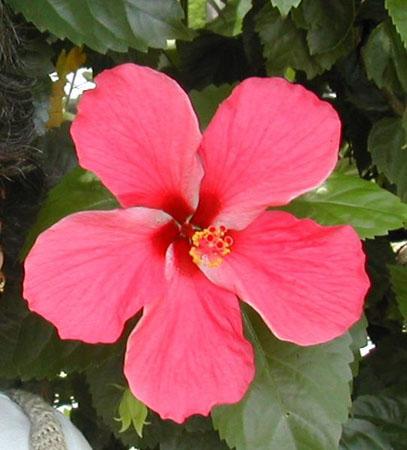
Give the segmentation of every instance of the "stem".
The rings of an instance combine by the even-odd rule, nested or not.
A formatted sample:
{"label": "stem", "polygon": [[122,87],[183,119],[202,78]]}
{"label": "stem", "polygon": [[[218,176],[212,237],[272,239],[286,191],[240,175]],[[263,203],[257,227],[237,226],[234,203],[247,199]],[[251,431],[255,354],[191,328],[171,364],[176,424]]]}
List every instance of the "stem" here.
{"label": "stem", "polygon": [[215,0],[207,0],[207,2],[216,12],[218,16],[220,16],[222,12],[222,10],[218,5]]}
{"label": "stem", "polygon": [[184,11],[184,22],[187,27],[188,27],[188,16],[189,4],[188,0],[181,0],[181,6]]}
{"label": "stem", "polygon": [[76,70],[73,76],[70,87],[68,94],[65,101],[65,108],[67,108],[69,103],[70,98],[73,91],[74,85],[75,80],[77,75],[78,70]]}
{"label": "stem", "polygon": [[63,114],[63,119],[64,121],[68,121],[72,122],[75,118],[76,117],[75,114],[71,113],[67,111],[64,111]]}
{"label": "stem", "polygon": [[405,106],[392,92],[385,88],[381,91],[383,92],[385,97],[390,105],[392,109],[397,115],[402,116],[403,116],[405,110]]}
{"label": "stem", "polygon": [[170,64],[175,68],[177,68],[176,64],[174,62],[170,56],[169,55],[167,51],[163,50],[162,51],[162,52],[165,56]]}

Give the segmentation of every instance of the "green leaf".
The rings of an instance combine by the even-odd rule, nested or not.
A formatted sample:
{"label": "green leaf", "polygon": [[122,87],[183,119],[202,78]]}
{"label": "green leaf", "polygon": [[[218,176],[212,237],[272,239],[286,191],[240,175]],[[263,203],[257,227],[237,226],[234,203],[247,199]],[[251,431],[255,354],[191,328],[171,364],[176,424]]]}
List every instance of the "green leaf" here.
{"label": "green leaf", "polygon": [[199,34],[200,35],[191,42],[177,41],[177,53],[180,62],[179,69],[183,75],[184,85],[189,89],[202,89],[211,84],[219,85],[226,84],[231,84],[238,80],[246,78],[250,73],[250,69],[241,36],[233,38],[223,36],[203,29]]}
{"label": "green leaf", "polygon": [[391,449],[391,444],[380,428],[368,420],[352,418],[345,424],[340,444],[340,450],[387,450]]}
{"label": "green leaf", "polygon": [[301,2],[303,0],[271,0],[271,4],[275,7],[277,7],[280,12],[281,16],[287,16],[291,9],[293,8],[297,8]]}
{"label": "green leaf", "polygon": [[390,265],[389,267],[392,287],[399,305],[399,309],[405,320],[407,320],[407,266]]}
{"label": "green leaf", "polygon": [[29,312],[25,301],[22,300],[18,289],[8,289],[0,304],[0,377],[9,378],[18,378],[22,380],[41,379],[55,379],[62,370],[66,372],[77,371],[82,371],[95,364],[100,364],[109,354],[111,348],[107,345],[95,345],[83,344],[77,341],[63,341],[59,339],[52,325],[38,315]]}
{"label": "green leaf", "polygon": [[[370,447],[341,447],[353,449],[368,448],[371,450],[387,449],[400,450],[404,450],[407,439],[407,398],[402,395],[393,396],[385,395],[365,395],[357,398],[352,407],[352,418],[349,423],[353,429],[353,434],[357,433],[360,440],[360,428],[362,428],[362,434],[366,434],[366,422],[374,425],[375,430],[372,430],[373,427],[369,427],[373,437],[365,439],[367,444],[370,440]],[[363,420],[363,426],[358,422],[351,424],[356,420]],[[383,447],[384,443],[388,445]]]}
{"label": "green leaf", "polygon": [[407,6],[405,0],[385,0],[385,5],[394,24],[403,41],[406,48],[407,48]]}
{"label": "green leaf", "polygon": [[369,79],[373,80],[379,88],[384,88],[391,93],[402,94],[407,91],[407,52],[402,43],[400,37],[389,20],[381,23],[372,31],[366,44],[362,50],[362,54]]}
{"label": "green leaf", "polygon": [[357,177],[333,173],[322,186],[294,200],[288,206],[281,208],[299,217],[309,217],[323,225],[335,225],[348,224],[354,227],[362,239],[386,234],[390,230],[402,228],[407,221],[407,205],[403,204],[398,197],[383,189],[373,182],[366,181]]}
{"label": "green leaf", "polygon": [[381,338],[377,343],[376,348],[363,358],[361,362],[359,375],[356,381],[355,395],[364,395],[368,394],[372,395],[383,394],[390,395],[397,394],[407,396],[407,372],[404,367],[407,367],[407,333],[398,332]]}
{"label": "green leaf", "polygon": [[[174,433],[160,441],[160,450],[229,450],[229,447],[224,442],[220,440],[217,431],[211,429],[193,432],[188,432],[188,429],[178,433]],[[188,423],[185,427],[188,428]]]}
{"label": "green leaf", "polygon": [[359,365],[361,358],[360,349],[367,345],[367,333],[366,329],[368,324],[368,321],[364,315],[359,321],[355,323],[349,331],[350,337],[352,338],[352,342],[350,347],[354,355],[354,359],[351,364],[352,373],[354,378],[358,373],[359,369]]}
{"label": "green leaf", "polygon": [[[267,71],[269,75],[283,75],[288,68],[304,71],[310,79],[330,68],[341,57],[351,50],[354,45],[354,37],[352,32],[348,33],[343,41],[338,42],[338,45],[331,51],[311,55],[307,42],[308,36],[306,30],[301,28],[290,16],[284,18],[280,16],[277,10],[267,4],[256,16],[255,30],[259,33],[260,39],[263,45],[263,54],[266,60]],[[302,24],[306,27],[306,23]]]}
{"label": "green leaf", "polygon": [[340,96],[346,101],[347,107],[341,110],[341,119],[344,124],[346,123],[347,130],[346,134],[351,143],[357,166],[362,172],[370,166],[371,160],[366,144],[366,140],[372,124],[366,115],[375,112],[381,114],[389,111],[389,106],[381,90],[368,79],[362,59],[357,52],[352,52],[349,56],[339,61],[336,66],[336,73],[344,87],[344,91]]}
{"label": "green leaf", "polygon": [[242,32],[243,19],[252,6],[252,0],[232,0],[227,2],[226,6],[221,10],[218,16],[211,22],[207,24],[206,28],[216,33],[226,36],[234,36]]}
{"label": "green leaf", "polygon": [[219,435],[213,428],[212,421],[209,417],[205,417],[198,415],[190,417],[183,425],[176,425],[162,433],[160,441],[160,450],[227,450],[230,448],[224,443],[226,442],[220,440]]}
{"label": "green leaf", "polygon": [[201,128],[204,130],[207,126],[215,113],[217,108],[221,102],[229,96],[234,86],[225,84],[224,85],[218,86],[211,85],[200,91],[196,90],[190,91],[190,97],[195,110],[200,120]]}
{"label": "green leaf", "polygon": [[188,5],[188,26],[194,29],[202,28],[205,26],[207,13],[206,14],[207,0],[189,0]]}
{"label": "green leaf", "polygon": [[148,410],[144,403],[135,398],[129,389],[126,389],[123,394],[119,406],[119,416],[118,420],[122,422],[122,427],[120,430],[120,434],[130,428],[131,424],[133,426],[139,436],[142,437],[143,432],[143,428],[146,423],[146,419],[148,414]]}
{"label": "green leaf", "polygon": [[390,282],[390,275],[388,266],[395,263],[395,255],[388,238],[383,235],[374,239],[366,239],[364,243],[364,251],[367,257],[367,271],[371,284],[368,294],[366,304],[369,315],[369,322],[386,328],[388,316],[387,313],[388,308],[393,306],[395,302],[393,301]]}
{"label": "green leaf", "polygon": [[39,359],[41,353],[50,341],[54,334],[53,327],[42,318],[36,314],[28,314],[20,324],[20,329],[18,337],[16,341],[13,359],[13,363],[18,367],[28,364]]}
{"label": "green leaf", "polygon": [[[0,307],[0,377],[9,378],[15,377],[18,372],[13,361],[15,353],[16,344],[19,338],[21,324],[26,318],[28,313],[23,301],[19,301],[15,293],[10,291],[10,287],[1,298]],[[34,351],[37,357],[37,351],[35,348]]]}
{"label": "green leaf", "polygon": [[190,33],[182,22],[184,12],[176,0],[114,0],[60,0],[56,2],[52,0],[37,0],[33,1],[19,0],[6,0],[15,10],[23,14],[27,20],[31,21],[42,31],[48,30],[61,39],[67,38],[77,45],[85,44],[89,47],[101,53],[106,53],[107,49],[125,53],[130,46],[142,51],[146,51],[148,47],[165,48],[167,39],[186,39],[190,38]]}
{"label": "green leaf", "polygon": [[230,447],[234,447],[238,450],[268,450],[272,449],[291,450],[324,450],[337,448],[341,432],[341,424],[347,420],[350,403],[350,381],[352,377],[349,365],[354,357],[350,349],[351,339],[346,335],[327,344],[308,347],[300,347],[293,344],[281,341],[274,337],[258,317],[250,314],[251,323],[246,321],[248,336],[254,345],[256,353],[256,377],[242,401],[237,404],[215,408],[212,414],[214,425]]}
{"label": "green leaf", "polygon": [[283,75],[287,68],[292,68],[306,72],[308,78],[313,78],[318,74],[323,72],[323,68],[311,57],[306,41],[306,33],[302,30],[298,29],[290,17],[282,18],[276,10],[267,5],[257,14],[255,29],[259,33],[260,39],[263,45],[263,54],[266,60],[267,71],[269,75]]}
{"label": "green leaf", "polygon": [[369,135],[368,142],[368,148],[372,156],[373,162],[377,167],[389,180],[397,186],[397,193],[403,201],[407,202],[407,137],[403,125],[403,120],[400,118],[384,118],[375,123]]}
{"label": "green leaf", "polygon": [[[49,129],[47,131],[38,142],[38,146],[41,151],[41,165],[46,176],[48,187],[54,187],[66,173],[78,166],[76,154],[71,136],[70,135],[70,122],[63,122],[60,127]],[[49,95],[47,98],[47,109],[49,105]]]}
{"label": "green leaf", "polygon": [[298,9],[294,11],[294,21],[300,19],[300,26],[303,26],[307,31],[307,42],[311,55],[319,54],[331,51],[338,47],[345,39],[352,29],[355,13],[355,9],[354,0],[343,0],[335,2],[326,2],[326,0],[304,0]]}
{"label": "green leaf", "polygon": [[117,207],[117,203],[112,195],[100,182],[93,174],[78,167],[71,171],[50,191],[46,200],[42,206],[35,223],[28,233],[24,247],[22,251],[22,255],[26,255],[40,233],[64,217],[75,212],[87,210],[102,210],[111,209]]}

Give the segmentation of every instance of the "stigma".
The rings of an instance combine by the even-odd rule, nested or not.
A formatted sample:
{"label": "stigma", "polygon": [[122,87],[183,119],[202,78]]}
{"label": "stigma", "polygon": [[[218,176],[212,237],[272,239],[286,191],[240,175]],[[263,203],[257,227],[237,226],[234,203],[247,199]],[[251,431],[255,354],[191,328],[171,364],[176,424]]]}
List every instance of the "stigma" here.
{"label": "stigma", "polygon": [[210,268],[214,268],[218,267],[222,264],[224,257],[230,253],[233,242],[233,238],[227,234],[227,228],[221,225],[222,226],[211,226],[205,229],[197,231],[193,234],[191,239],[192,243],[192,246],[189,252],[195,264],[199,265],[203,265]]}

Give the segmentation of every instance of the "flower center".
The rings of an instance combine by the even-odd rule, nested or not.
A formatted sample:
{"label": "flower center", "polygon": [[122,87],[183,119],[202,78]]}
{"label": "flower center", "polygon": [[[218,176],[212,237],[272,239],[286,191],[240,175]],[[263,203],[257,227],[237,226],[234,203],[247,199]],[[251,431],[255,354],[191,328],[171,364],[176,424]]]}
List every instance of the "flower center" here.
{"label": "flower center", "polygon": [[215,268],[221,265],[225,256],[230,253],[233,242],[232,237],[228,235],[226,227],[222,226],[211,226],[205,229],[195,232],[192,237],[192,246],[189,253],[192,257],[194,263],[198,265],[204,265],[210,268]]}

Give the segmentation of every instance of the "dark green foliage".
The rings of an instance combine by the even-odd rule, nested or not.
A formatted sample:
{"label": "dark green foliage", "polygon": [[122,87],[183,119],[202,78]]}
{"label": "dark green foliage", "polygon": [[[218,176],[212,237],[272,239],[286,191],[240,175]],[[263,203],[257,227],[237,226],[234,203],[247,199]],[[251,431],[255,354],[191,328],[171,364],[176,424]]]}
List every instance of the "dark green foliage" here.
{"label": "dark green foliage", "polygon": [[276,9],[267,4],[257,15],[256,29],[260,36],[263,46],[263,53],[266,60],[268,75],[283,75],[287,68],[304,71],[308,78],[313,78],[331,67],[339,59],[352,50],[357,37],[356,31],[353,27],[354,11],[353,0],[327,3],[322,0],[304,0],[297,9],[293,10],[289,16],[282,17]]}
{"label": "dark green foliage", "polygon": [[104,53],[108,50],[124,52],[130,47],[145,51],[149,46],[161,48],[165,47],[166,39],[187,38],[191,35],[182,23],[183,12],[176,0],[157,0],[153,2],[146,0],[117,0],[113,2],[106,0],[99,1],[65,0],[56,3],[51,0],[38,0],[34,3],[21,0],[6,0],[17,11],[23,13],[27,20],[32,21],[41,31],[48,30],[62,39],[67,38],[78,45],[84,44],[97,51]]}
{"label": "dark green foliage", "polygon": [[96,210],[111,209],[117,206],[117,202],[107,189],[103,187],[97,178],[92,174],[78,167],[67,174],[59,184],[49,191],[48,195],[44,202],[35,222],[27,236],[23,254],[26,254],[31,247],[39,233],[52,225],[62,218],[71,213],[86,210]]}
{"label": "dark green foliage", "polygon": [[403,126],[403,118],[384,118],[374,124],[369,136],[368,147],[372,157],[373,163],[376,164],[378,170],[384,174],[390,182],[396,184],[397,193],[404,202],[407,202],[407,134]]}
{"label": "dark green foliage", "polygon": [[385,6],[389,13],[390,17],[401,37],[405,45],[407,46],[407,9],[404,0],[385,0]]}
{"label": "dark green foliage", "polygon": [[201,129],[205,129],[209,123],[217,108],[220,102],[228,97],[234,86],[225,84],[218,87],[211,85],[200,91],[192,90],[190,93],[190,97],[195,110],[200,120]]}
{"label": "dark green foliage", "polygon": [[355,391],[358,396],[353,404],[350,418],[345,426],[340,448],[349,450],[370,449],[390,449],[403,450],[407,437],[406,419],[407,407],[406,373],[403,368],[407,362],[406,341],[406,336],[401,334],[392,336],[388,336],[377,343],[377,347],[362,361],[360,374],[358,378]]}
{"label": "dark green foliage", "polygon": [[191,42],[184,42],[182,41],[178,43],[178,50],[180,61],[179,69],[181,73],[181,78],[189,89],[201,89],[210,84],[219,85],[229,83],[229,84],[242,79],[250,75],[248,63],[245,54],[241,36],[234,38],[226,37],[207,31],[203,31]]}
{"label": "dark green foliage", "polygon": [[407,266],[390,266],[391,285],[396,297],[400,311],[406,321],[407,319]]}

